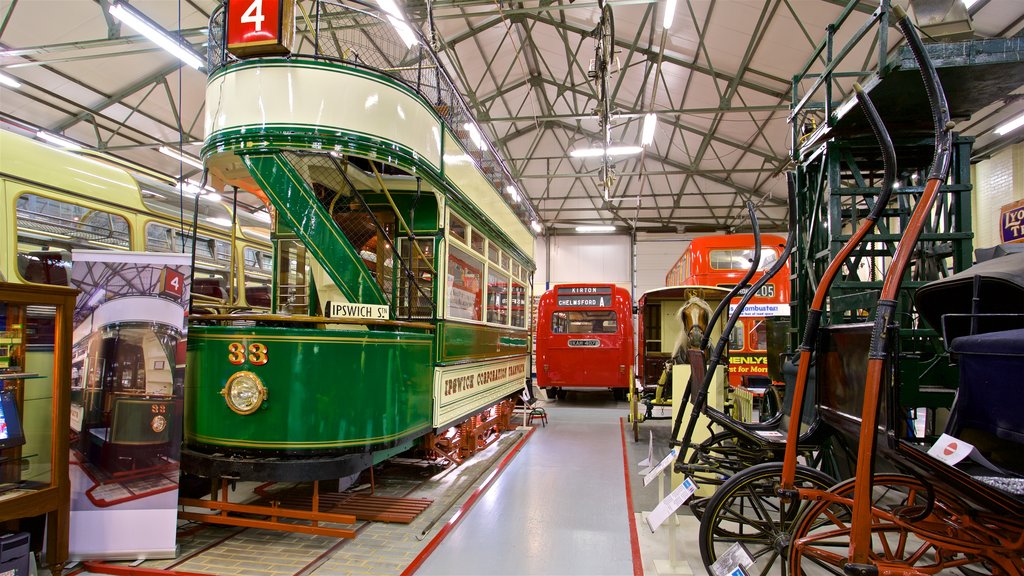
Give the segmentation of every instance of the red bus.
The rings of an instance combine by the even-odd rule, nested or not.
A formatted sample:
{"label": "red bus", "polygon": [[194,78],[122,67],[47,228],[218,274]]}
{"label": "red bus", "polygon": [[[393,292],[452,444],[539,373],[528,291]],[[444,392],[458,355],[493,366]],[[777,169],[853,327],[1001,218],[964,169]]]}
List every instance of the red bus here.
{"label": "red bus", "polygon": [[556,286],[542,295],[538,303],[536,340],[537,362],[537,385],[546,390],[548,397],[564,398],[566,388],[599,387],[612,388],[616,398],[624,401],[629,388],[634,357],[633,338],[632,303],[629,290],[610,284],[565,284]]}
{"label": "red bus", "polygon": [[[730,337],[728,373],[730,385],[752,388],[764,388],[772,383],[768,371],[766,317],[788,316],[790,312],[790,271],[788,263],[748,302]],[[754,254],[753,234],[700,236],[693,240],[666,276],[666,286],[690,285],[711,286],[731,289],[742,279],[749,267]],[[783,252],[786,239],[778,235],[761,234],[761,261],[750,283],[756,282],[776,262]],[[733,312],[734,303],[727,312]],[[738,302],[741,293],[734,301]]]}

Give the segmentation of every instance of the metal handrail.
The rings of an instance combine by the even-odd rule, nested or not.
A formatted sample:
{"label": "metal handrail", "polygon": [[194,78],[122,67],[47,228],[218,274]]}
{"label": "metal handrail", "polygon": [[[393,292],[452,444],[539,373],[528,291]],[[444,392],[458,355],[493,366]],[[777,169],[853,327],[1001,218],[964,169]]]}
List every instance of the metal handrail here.
{"label": "metal handrail", "polygon": [[[378,8],[357,0],[352,0],[357,6],[343,4],[332,0],[315,0],[311,14],[301,13],[295,17],[295,40],[289,58],[308,58],[341,63],[382,73],[400,82],[414,91],[430,104],[467,151],[480,171],[514,212],[529,228],[533,221],[540,222],[535,208],[523,193],[519,202],[513,202],[505,192],[509,186],[517,186],[509,168],[487,140],[448,72],[418,30],[410,26],[418,41],[416,45],[408,47]],[[211,13],[207,69],[210,74],[240,59],[226,52],[226,3],[222,3]]]}
{"label": "metal handrail", "polygon": [[[810,109],[824,109],[826,125],[831,126],[834,121],[835,105],[832,94],[833,82],[834,78],[851,76],[861,79],[872,72],[868,70],[838,72],[836,69],[877,24],[878,28],[878,49],[876,70],[882,72],[888,64],[888,33],[890,0],[882,0],[880,5],[840,49],[835,53],[833,43],[837,32],[846,22],[858,4],[859,0],[850,0],[838,18],[826,27],[826,36],[816,46],[814,51],[799,72],[793,76],[792,87],[792,108],[788,118],[792,131],[792,156],[798,158],[800,147],[800,127],[796,122],[801,112]],[[823,103],[811,104],[811,98],[820,91],[823,86],[825,90],[825,98]],[[800,96],[799,84],[810,78],[816,78],[810,87]],[[811,73],[810,69],[824,54],[824,68],[819,72]]]}

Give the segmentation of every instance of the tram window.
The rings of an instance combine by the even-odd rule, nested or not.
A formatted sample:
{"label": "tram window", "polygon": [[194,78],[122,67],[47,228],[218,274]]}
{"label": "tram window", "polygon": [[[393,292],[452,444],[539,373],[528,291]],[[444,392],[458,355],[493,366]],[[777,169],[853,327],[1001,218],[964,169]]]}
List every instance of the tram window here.
{"label": "tram window", "polygon": [[124,217],[112,213],[96,210],[62,201],[33,194],[22,194],[16,201],[15,210],[19,237],[53,240],[59,241],[66,248],[107,248],[125,250],[130,248],[129,224]]}
{"label": "tram window", "polygon": [[476,257],[454,246],[449,246],[448,267],[446,283],[448,308],[448,317],[482,321],[481,303],[482,299],[482,275],[483,263]]}
{"label": "tram window", "polygon": [[277,245],[278,264],[277,268],[278,290],[278,301],[276,305],[276,312],[284,314],[309,314],[309,306],[306,262],[307,252],[300,240],[281,238],[276,241]]}
{"label": "tram window", "polygon": [[492,268],[488,274],[487,307],[487,321],[492,323],[507,324],[509,316],[509,280],[506,275],[498,272]]}
{"label": "tram window", "polygon": [[402,258],[411,268],[414,284],[410,284],[408,278],[405,274],[398,274],[399,292],[398,313],[399,317],[432,317],[433,283],[433,238],[428,238],[414,240],[419,245],[419,250],[412,249],[412,244],[404,239],[401,243]]}
{"label": "tram window", "polygon": [[[753,259],[754,255],[754,248],[746,248],[744,249],[719,249],[710,251],[710,259],[711,267],[716,270],[748,270]],[[764,270],[770,267],[778,258],[778,256],[773,249],[765,247],[761,251],[760,263],[757,270]]]}
{"label": "tram window", "polygon": [[729,342],[729,348],[733,350],[742,350],[744,347],[744,321],[740,320],[736,324],[730,335]]}
{"label": "tram window", "polygon": [[510,306],[511,324],[516,327],[526,328],[526,288],[523,284],[513,281],[511,285],[511,296],[509,302]]}
{"label": "tram window", "polygon": [[510,260],[508,254],[503,251],[501,253],[501,268],[508,270],[509,268]]}
{"label": "tram window", "polygon": [[468,229],[467,224],[463,220],[453,213],[451,213],[450,217],[449,232],[450,236],[456,238],[465,244],[469,243]]}
{"label": "tram window", "polygon": [[552,333],[559,334],[613,334],[618,332],[617,314],[611,310],[559,310],[552,313]]}
{"label": "tram window", "polygon": [[494,242],[489,242],[488,249],[487,253],[489,261],[497,265],[500,264],[500,251]]}
{"label": "tram window", "polygon": [[485,252],[486,241],[483,235],[474,229],[471,232],[471,248],[475,251],[480,254],[484,254]]}

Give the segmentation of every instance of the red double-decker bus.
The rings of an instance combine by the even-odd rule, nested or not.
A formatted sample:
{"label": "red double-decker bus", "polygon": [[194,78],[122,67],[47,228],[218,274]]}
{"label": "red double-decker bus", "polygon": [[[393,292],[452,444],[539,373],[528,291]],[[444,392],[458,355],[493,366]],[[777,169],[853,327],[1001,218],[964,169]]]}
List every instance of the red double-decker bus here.
{"label": "red double-decker bus", "polygon": [[564,398],[567,388],[600,387],[612,388],[616,399],[624,400],[629,388],[634,357],[632,311],[632,299],[626,289],[610,284],[565,284],[556,286],[542,295],[538,304],[536,342],[537,361],[536,370],[538,387],[546,389],[548,397]]}
{"label": "red double-decker bus", "polygon": [[[732,386],[746,386],[752,388],[763,388],[771,383],[768,370],[766,318],[774,316],[788,316],[790,312],[790,269],[787,263],[747,304],[730,336],[729,349],[729,381]],[[690,285],[711,286],[731,289],[743,278],[754,255],[754,239],[752,234],[733,234],[696,237],[666,275],[666,286]],[[786,240],[782,236],[761,234],[761,261],[749,284],[756,282],[781,256]],[[735,303],[727,310],[731,315]],[[742,293],[733,300],[738,302]]]}

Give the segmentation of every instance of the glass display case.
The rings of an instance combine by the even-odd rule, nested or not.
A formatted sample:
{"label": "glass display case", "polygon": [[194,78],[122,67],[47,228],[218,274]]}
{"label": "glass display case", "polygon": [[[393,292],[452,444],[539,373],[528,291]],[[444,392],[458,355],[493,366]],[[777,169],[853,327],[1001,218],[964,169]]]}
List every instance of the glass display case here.
{"label": "glass display case", "polygon": [[[68,554],[69,488],[68,462],[69,402],[71,363],[72,318],[77,291],[65,287],[0,283],[0,522],[16,523],[21,520],[46,515],[45,565],[55,574],[59,574]],[[41,542],[33,542],[32,549],[42,549]]]}

